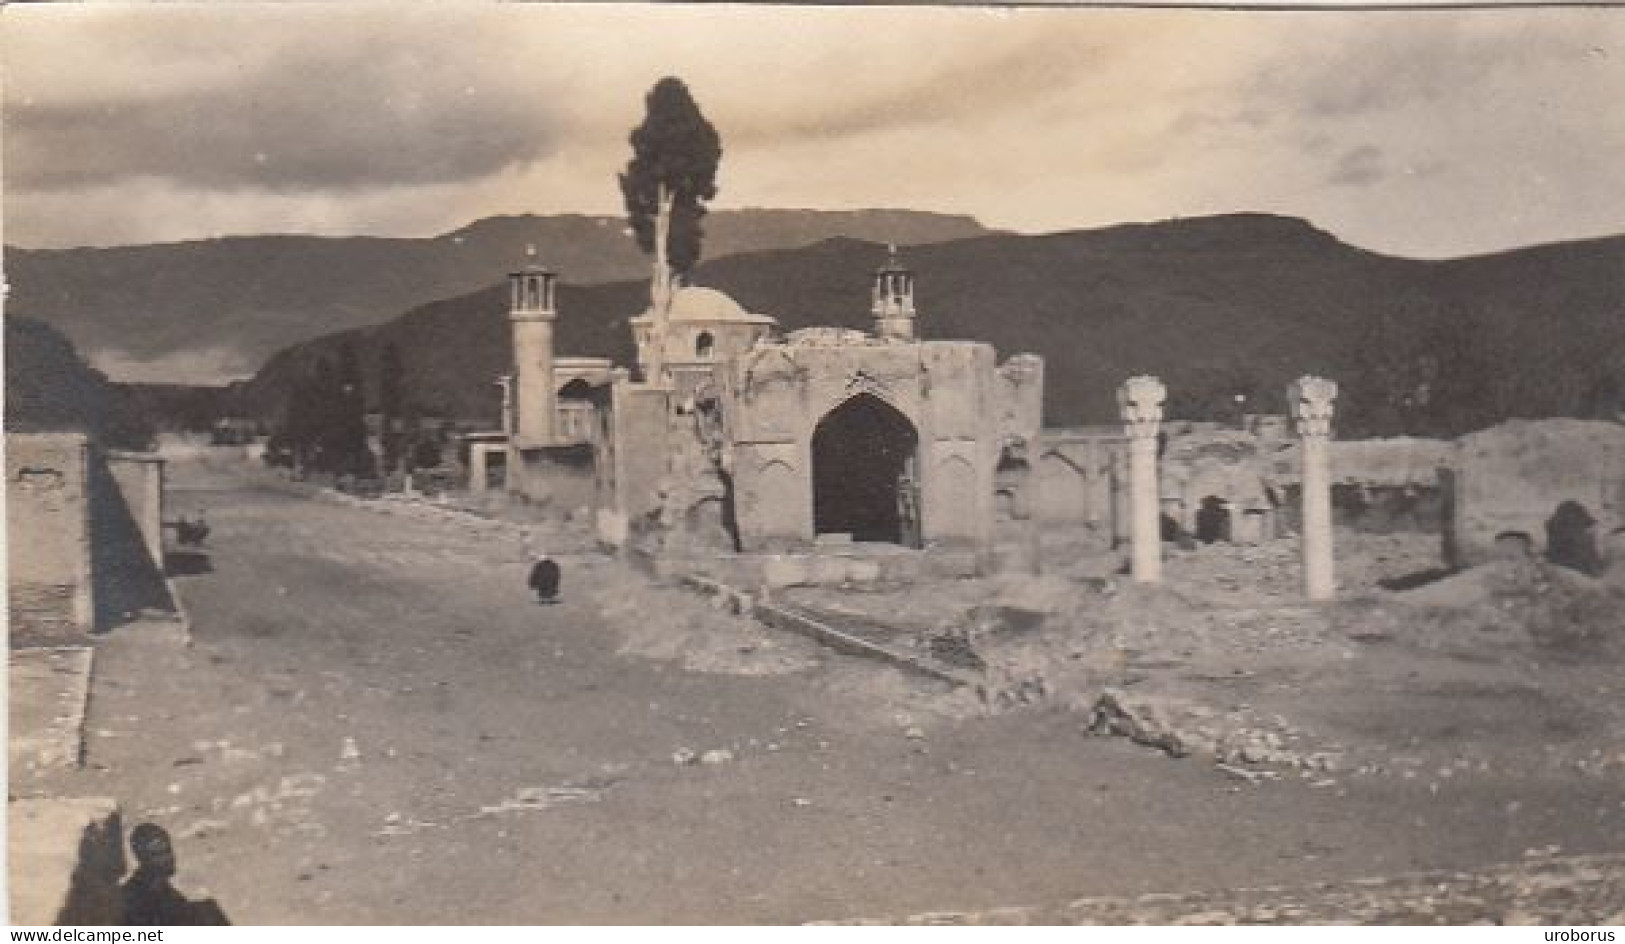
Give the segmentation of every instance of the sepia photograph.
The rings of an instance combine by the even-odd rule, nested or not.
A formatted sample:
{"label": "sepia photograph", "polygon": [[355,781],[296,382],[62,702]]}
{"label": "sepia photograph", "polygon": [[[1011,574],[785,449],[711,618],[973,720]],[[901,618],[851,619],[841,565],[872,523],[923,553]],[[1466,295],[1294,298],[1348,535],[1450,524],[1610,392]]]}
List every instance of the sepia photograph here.
{"label": "sepia photograph", "polygon": [[10,926],[915,926],[1534,925],[1550,940],[1613,941],[1625,904],[1625,6],[1377,7],[470,3],[8,3],[0,11],[0,305],[3,312],[7,619],[6,912]]}

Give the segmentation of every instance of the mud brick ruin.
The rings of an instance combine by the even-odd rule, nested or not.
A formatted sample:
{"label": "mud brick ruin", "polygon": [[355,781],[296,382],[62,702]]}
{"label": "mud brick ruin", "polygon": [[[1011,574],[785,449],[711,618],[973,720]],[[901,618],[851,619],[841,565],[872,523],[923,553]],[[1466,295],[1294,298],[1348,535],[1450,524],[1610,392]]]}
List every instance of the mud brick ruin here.
{"label": "mud brick ruin", "polygon": [[872,277],[871,331],[815,326],[778,336],[776,318],[747,311],[722,292],[694,285],[652,292],[649,309],[628,320],[638,352],[635,368],[597,357],[554,357],[558,275],[532,260],[509,278],[514,373],[498,379],[505,393],[502,430],[470,436],[470,490],[489,489],[494,470],[508,493],[532,504],[590,512],[601,542],[667,556],[722,555],[742,565],[749,582],[835,584],[929,573],[955,576],[1040,568],[1042,531],[1079,527],[1113,546],[1127,545],[1134,580],[1159,582],[1164,540],[1257,544],[1290,534],[1301,536],[1305,597],[1319,602],[1336,597],[1332,526],[1371,511],[1388,511],[1442,532],[1441,561],[1454,568],[1484,561],[1506,533],[1524,535],[1532,551],[1545,552],[1547,523],[1562,500],[1579,503],[1605,545],[1620,528],[1625,500],[1625,433],[1616,424],[1561,420],[1511,423],[1452,442],[1428,440],[1334,441],[1335,382],[1304,376],[1286,391],[1291,416],[1248,415],[1240,428],[1163,418],[1167,389],[1156,377],[1129,377],[1119,391],[1121,427],[1046,430],[1042,425],[1044,362],[1030,353],[1003,360],[984,342],[922,338],[914,277],[894,250]]}
{"label": "mud brick ruin", "polygon": [[915,330],[914,276],[894,255],[874,276],[872,332],[813,327],[775,338],[773,317],[747,312],[720,291],[682,286],[630,322],[639,353],[639,378],[606,362],[552,357],[556,274],[533,264],[512,275],[511,322],[516,363],[503,437],[487,437],[475,449],[471,483],[480,488],[491,456],[502,456],[508,490],[531,501],[593,508],[602,539],[622,545],[635,533],[653,535],[667,549],[699,548],[748,554],[804,552],[828,544],[877,543],[932,552],[967,574],[991,567],[997,516],[1033,522],[1044,364],[1034,355],[1017,355],[1000,364],[991,346],[973,341],[920,339]]}

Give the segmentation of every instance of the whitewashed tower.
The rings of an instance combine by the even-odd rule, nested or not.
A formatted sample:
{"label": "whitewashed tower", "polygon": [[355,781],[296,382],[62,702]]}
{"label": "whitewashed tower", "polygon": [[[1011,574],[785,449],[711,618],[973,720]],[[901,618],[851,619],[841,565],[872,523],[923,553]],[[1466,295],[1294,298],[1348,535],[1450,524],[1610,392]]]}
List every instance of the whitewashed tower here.
{"label": "whitewashed tower", "polygon": [[556,318],[556,274],[536,262],[534,247],[527,247],[527,263],[522,269],[510,275],[510,314],[515,380],[511,406],[515,415],[512,431],[514,445],[522,449],[553,445],[556,410],[556,391],[554,371],[554,322]]}
{"label": "whitewashed tower", "polygon": [[874,281],[872,313],[875,319],[876,334],[880,337],[907,341],[916,338],[915,324],[914,273],[899,262],[895,245],[889,247],[888,263],[876,271]]}

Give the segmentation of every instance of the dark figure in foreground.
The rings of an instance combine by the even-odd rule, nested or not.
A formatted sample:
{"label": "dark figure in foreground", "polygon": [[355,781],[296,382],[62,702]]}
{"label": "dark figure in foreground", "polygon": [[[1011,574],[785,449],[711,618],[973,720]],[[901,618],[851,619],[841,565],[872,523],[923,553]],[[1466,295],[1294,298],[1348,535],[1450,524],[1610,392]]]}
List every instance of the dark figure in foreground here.
{"label": "dark figure in foreground", "polygon": [[1546,523],[1547,537],[1547,561],[1593,576],[1602,573],[1602,563],[1594,532],[1596,521],[1582,504],[1574,501],[1565,501],[1558,506],[1553,515]]}
{"label": "dark figure in foreground", "polygon": [[130,845],[138,864],[136,869],[122,885],[123,924],[144,926],[163,925],[226,925],[231,924],[213,898],[191,902],[169,883],[176,870],[176,862],[169,835],[163,828],[151,823],[141,823],[131,832]]}
{"label": "dark figure in foreground", "polygon": [[561,579],[561,571],[559,565],[547,555],[543,555],[536,560],[529,574],[529,587],[536,593],[538,603],[557,603]]}

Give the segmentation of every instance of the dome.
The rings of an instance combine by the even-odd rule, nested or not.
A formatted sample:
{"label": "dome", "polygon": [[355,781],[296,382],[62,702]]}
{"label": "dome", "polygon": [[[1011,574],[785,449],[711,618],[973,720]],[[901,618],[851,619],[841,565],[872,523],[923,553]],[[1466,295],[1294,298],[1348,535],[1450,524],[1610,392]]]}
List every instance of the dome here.
{"label": "dome", "polygon": [[735,301],[723,292],[713,289],[694,286],[687,286],[679,289],[673,294],[669,316],[671,322],[728,322],[771,323],[773,319],[748,313]]}
{"label": "dome", "polygon": [[700,321],[733,320],[747,316],[745,310],[725,293],[714,289],[699,287],[682,287],[673,294],[670,316],[673,321]]}

